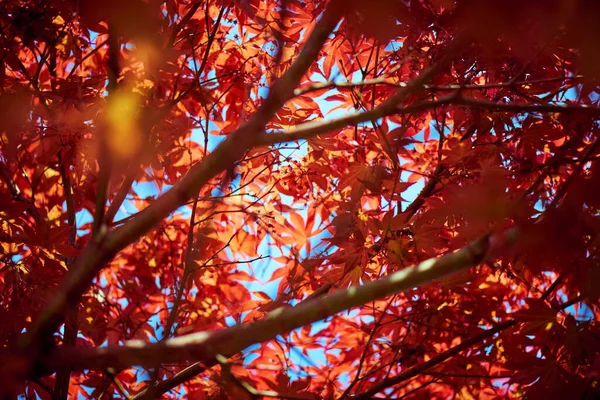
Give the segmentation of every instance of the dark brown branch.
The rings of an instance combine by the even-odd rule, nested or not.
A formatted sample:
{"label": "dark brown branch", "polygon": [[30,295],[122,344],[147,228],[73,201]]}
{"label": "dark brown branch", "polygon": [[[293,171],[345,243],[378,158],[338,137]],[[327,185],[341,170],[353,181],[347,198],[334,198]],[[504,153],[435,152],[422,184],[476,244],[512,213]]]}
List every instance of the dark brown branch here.
{"label": "dark brown branch", "polygon": [[[560,77],[548,78],[528,81],[510,82],[512,81],[486,84],[456,84],[437,86],[439,85],[422,85],[425,90],[443,91],[468,90],[481,90],[501,88],[507,88],[523,86],[528,86],[562,81],[579,80],[583,79],[584,75],[577,75],[570,77]],[[359,87],[379,85],[384,85],[401,88],[406,87],[408,83],[397,83],[384,76],[379,78],[357,82],[330,82],[314,84],[295,90],[293,95],[299,96],[316,91],[330,89],[350,89]]]}
{"label": "dark brown branch", "polygon": [[39,221],[41,217],[40,216],[39,212],[35,206],[34,201],[25,197],[21,192],[18,187],[12,179],[12,175],[8,166],[4,162],[0,161],[0,177],[7,187],[11,195],[15,201],[17,201],[29,204],[27,210],[32,217],[33,217],[35,221]]}
{"label": "dark brown branch", "polygon": [[600,115],[600,107],[584,105],[568,104],[550,104],[508,103],[499,103],[482,100],[477,100],[465,97],[458,97],[454,102],[454,104],[462,105],[474,108],[479,108],[498,111],[506,111],[518,113],[529,113],[533,112],[544,113],[564,113],[569,112],[583,114],[587,114],[592,116],[596,116]]}
{"label": "dark brown branch", "polygon": [[260,136],[257,142],[257,146],[265,146],[292,141],[308,139],[323,134],[329,133],[347,126],[366,122],[388,116],[395,115],[408,114],[426,110],[449,103],[456,98],[456,94],[444,97],[434,101],[428,101],[422,102],[409,106],[392,108],[381,105],[372,110],[326,121],[320,121],[304,123],[292,129],[268,134],[266,133]]}
{"label": "dark brown branch", "polygon": [[[60,151],[58,157],[63,186],[66,206],[67,218],[69,229],[67,240],[69,245],[74,247],[76,243],[76,217],[70,173],[69,169],[64,163]],[[78,332],[78,310],[75,306],[67,317],[64,327],[63,341],[63,345],[67,346],[71,346],[76,344]],[[54,389],[52,393],[52,400],[60,400],[68,398],[68,391],[71,371],[67,369],[66,370],[57,372]],[[70,268],[75,257],[63,258],[68,270]]]}
{"label": "dark brown branch", "polygon": [[177,24],[173,29],[167,47],[172,47],[174,44],[178,34],[183,26],[189,22],[189,21],[194,15],[202,3],[203,1],[199,0],[194,4],[192,5],[188,11]]}
{"label": "dark brown branch", "polygon": [[[158,382],[154,385],[152,390],[156,395],[165,393],[170,390],[200,374],[217,363],[206,366],[200,363],[194,363],[171,377]],[[146,389],[131,398],[131,400],[141,400],[145,396],[149,389]]]}
{"label": "dark brown branch", "polygon": [[358,395],[350,396],[351,399],[367,399],[384,390],[414,377],[429,369],[434,367],[461,352],[493,336],[502,331],[510,328],[516,325],[518,321],[510,320],[497,325],[491,329],[487,330],[436,356],[425,362],[412,367],[401,373],[393,377],[381,381],[375,384],[365,391]]}
{"label": "dark brown branch", "polygon": [[133,171],[129,170],[124,180],[118,190],[114,198],[111,202],[109,207],[105,215],[105,220],[107,225],[111,225],[119,209],[123,203],[126,198],[129,191],[134,181]]}
{"label": "dark brown branch", "polygon": [[436,168],[430,178],[414,200],[409,204],[404,213],[407,221],[411,219],[423,205],[426,199],[432,195],[438,182],[440,181],[442,173],[446,170],[442,164],[438,164]]}
{"label": "dark brown branch", "polygon": [[[478,344],[500,332],[508,329],[518,324],[517,320],[508,320],[463,342],[460,344],[432,358],[426,362],[422,363],[410,368],[396,376],[383,380],[374,385],[364,392],[350,398],[364,400],[384,390],[414,377],[438,365],[457,354],[473,346]],[[584,296],[578,296],[570,301],[563,303],[560,307],[561,311],[580,301]],[[544,295],[545,296],[550,293],[548,290]]]}
{"label": "dark brown branch", "polygon": [[[96,237],[104,226],[105,210],[109,187],[111,171],[111,158],[108,150],[106,134],[107,136],[106,128],[102,128],[99,146],[99,154],[98,161],[99,169],[96,194],[96,199],[94,217],[92,225],[92,236]],[[120,73],[119,59],[120,53],[120,46],[119,39],[115,31],[114,24],[110,22],[109,27],[108,50],[109,57],[108,60],[108,73],[109,77],[107,90],[111,93],[115,91],[117,87],[117,80]]]}
{"label": "dark brown branch", "polygon": [[307,139],[331,132],[344,127],[388,116],[413,113],[430,109],[444,105],[456,104],[472,108],[480,108],[498,111],[507,111],[521,113],[539,112],[544,113],[578,113],[596,116],[600,115],[600,107],[581,105],[567,104],[563,105],[549,104],[505,103],[498,103],[461,97],[458,92],[433,101],[425,101],[409,106],[391,108],[384,103],[375,109],[360,113],[327,121],[321,121],[305,123],[289,130],[261,135],[257,142],[257,146],[267,146],[280,143]]}

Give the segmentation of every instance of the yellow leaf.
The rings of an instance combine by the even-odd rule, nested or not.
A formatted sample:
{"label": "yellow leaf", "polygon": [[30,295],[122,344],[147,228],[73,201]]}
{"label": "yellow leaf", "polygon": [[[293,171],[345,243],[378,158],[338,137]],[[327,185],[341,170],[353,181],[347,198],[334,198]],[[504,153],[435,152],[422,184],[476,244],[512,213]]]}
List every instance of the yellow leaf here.
{"label": "yellow leaf", "polygon": [[48,168],[44,170],[44,176],[47,178],[51,178],[56,176],[60,176],[60,173],[57,171],[51,168]]}
{"label": "yellow leaf", "polygon": [[64,25],[65,22],[63,18],[59,15],[52,20],[52,24],[60,26]]}
{"label": "yellow leaf", "polygon": [[358,210],[358,217],[361,221],[366,222],[368,221],[368,217],[362,210]]}
{"label": "yellow leaf", "polygon": [[60,209],[59,205],[55,205],[48,213],[48,220],[51,221],[52,221],[59,218],[62,214],[61,207]]}
{"label": "yellow leaf", "polygon": [[68,35],[64,35],[55,43],[55,48],[64,54],[66,54],[68,49],[69,43],[69,37]]}
{"label": "yellow leaf", "polygon": [[0,243],[1,247],[2,247],[4,255],[5,254],[13,254],[17,252],[18,251],[18,247],[15,243],[1,242]]}

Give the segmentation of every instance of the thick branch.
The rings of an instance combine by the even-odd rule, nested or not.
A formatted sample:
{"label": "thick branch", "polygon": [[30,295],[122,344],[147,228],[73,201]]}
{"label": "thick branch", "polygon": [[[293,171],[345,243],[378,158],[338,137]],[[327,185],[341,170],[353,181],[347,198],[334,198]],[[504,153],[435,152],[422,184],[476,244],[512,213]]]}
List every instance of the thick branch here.
{"label": "thick branch", "polygon": [[307,139],[343,128],[347,126],[379,119],[380,118],[393,115],[408,114],[426,110],[449,103],[456,98],[456,95],[446,96],[434,101],[421,102],[410,106],[400,107],[384,107],[383,104],[371,110],[343,117],[333,119],[329,121],[320,121],[304,123],[299,125],[295,128],[288,130],[269,134],[265,133],[261,135],[257,142],[257,146],[267,146],[275,144],[299,140]]}
{"label": "thick branch", "polygon": [[[205,365],[200,363],[195,363],[162,381],[155,383],[152,390],[153,390],[154,394],[159,395],[164,393],[200,374],[214,365],[212,364]],[[330,290],[332,286],[331,284],[325,284],[318,289],[296,306],[297,307],[306,302],[322,296]],[[149,389],[147,389],[134,396],[131,400],[138,400],[143,399]]]}
{"label": "thick branch", "polygon": [[214,364],[216,355],[231,356],[254,344],[270,340],[279,335],[326,318],[334,314],[392,294],[418,287],[451,274],[473,267],[495,255],[499,249],[498,244],[514,243],[516,239],[516,231],[512,229],[497,237],[488,235],[466,246],[461,250],[444,256],[436,260],[431,259],[414,266],[395,273],[381,280],[339,291],[327,296],[317,298],[292,308],[282,308],[273,312],[264,320],[249,324],[245,324],[214,332],[203,332],[183,336],[161,343],[144,343],[96,349],[78,348],[55,348],[44,362],[49,370],[59,370],[63,368],[86,369],[125,368],[133,365],[152,366],[158,362],[171,363],[194,360],[206,365]]}
{"label": "thick branch", "polygon": [[263,135],[258,143],[260,145],[266,145],[283,141],[297,140],[303,134],[313,136],[343,127],[349,124],[355,124],[379,119],[385,116],[397,114],[403,111],[404,113],[413,112],[426,109],[440,105],[453,99],[456,95],[447,96],[439,100],[426,103],[421,103],[411,107],[399,108],[399,103],[409,96],[419,91],[441,70],[448,65],[454,56],[465,44],[463,38],[457,38],[449,47],[442,57],[434,64],[425,70],[417,77],[411,81],[405,84],[392,95],[377,107],[369,111],[343,118],[333,120],[328,123],[309,123],[301,125],[301,128],[291,131],[292,136],[300,135],[295,139],[286,138],[285,136],[290,134],[286,132],[279,134],[279,140],[277,140],[277,134]]}

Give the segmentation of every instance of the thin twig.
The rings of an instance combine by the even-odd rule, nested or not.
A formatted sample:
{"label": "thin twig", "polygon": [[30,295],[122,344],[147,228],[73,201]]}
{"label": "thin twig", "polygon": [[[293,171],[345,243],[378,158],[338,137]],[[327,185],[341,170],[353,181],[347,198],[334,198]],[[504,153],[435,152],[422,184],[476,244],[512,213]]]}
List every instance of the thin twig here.
{"label": "thin twig", "polygon": [[[67,239],[68,244],[72,247],[75,247],[77,230],[76,229],[76,217],[70,173],[62,158],[61,151],[58,155],[66,206],[67,220],[69,228]],[[67,346],[71,346],[76,344],[78,332],[78,308],[75,306],[69,314],[65,323],[63,337],[63,345]],[[58,400],[67,399],[69,394],[68,391],[71,371],[68,369],[57,372],[54,389],[52,393],[52,400]],[[62,257],[68,270],[74,261],[74,257]]]}
{"label": "thin twig", "polygon": [[[422,85],[425,90],[443,91],[466,90],[482,90],[536,85],[561,81],[578,80],[584,79],[584,75],[576,75],[569,77],[558,77],[548,78],[526,81],[513,82],[509,81],[505,82],[485,84],[462,84],[438,85]],[[295,96],[299,96],[316,91],[330,89],[348,89],[366,86],[383,85],[401,88],[406,87],[407,83],[399,83],[394,81],[390,78],[383,77],[357,82],[331,82],[312,84],[304,88],[298,89],[294,91]]]}

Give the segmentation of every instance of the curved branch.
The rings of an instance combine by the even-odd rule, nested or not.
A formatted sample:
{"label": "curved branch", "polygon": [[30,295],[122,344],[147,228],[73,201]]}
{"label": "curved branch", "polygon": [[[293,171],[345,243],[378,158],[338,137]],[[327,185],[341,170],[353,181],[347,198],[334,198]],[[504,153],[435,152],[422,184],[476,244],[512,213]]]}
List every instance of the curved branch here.
{"label": "curved branch", "polygon": [[546,113],[562,113],[569,112],[587,114],[594,116],[600,115],[600,107],[584,105],[566,104],[551,104],[547,103],[541,104],[519,103],[500,103],[463,97],[458,97],[455,102],[455,104],[462,105],[474,108],[479,108],[500,111],[507,111],[519,113],[529,113],[533,112]]}

